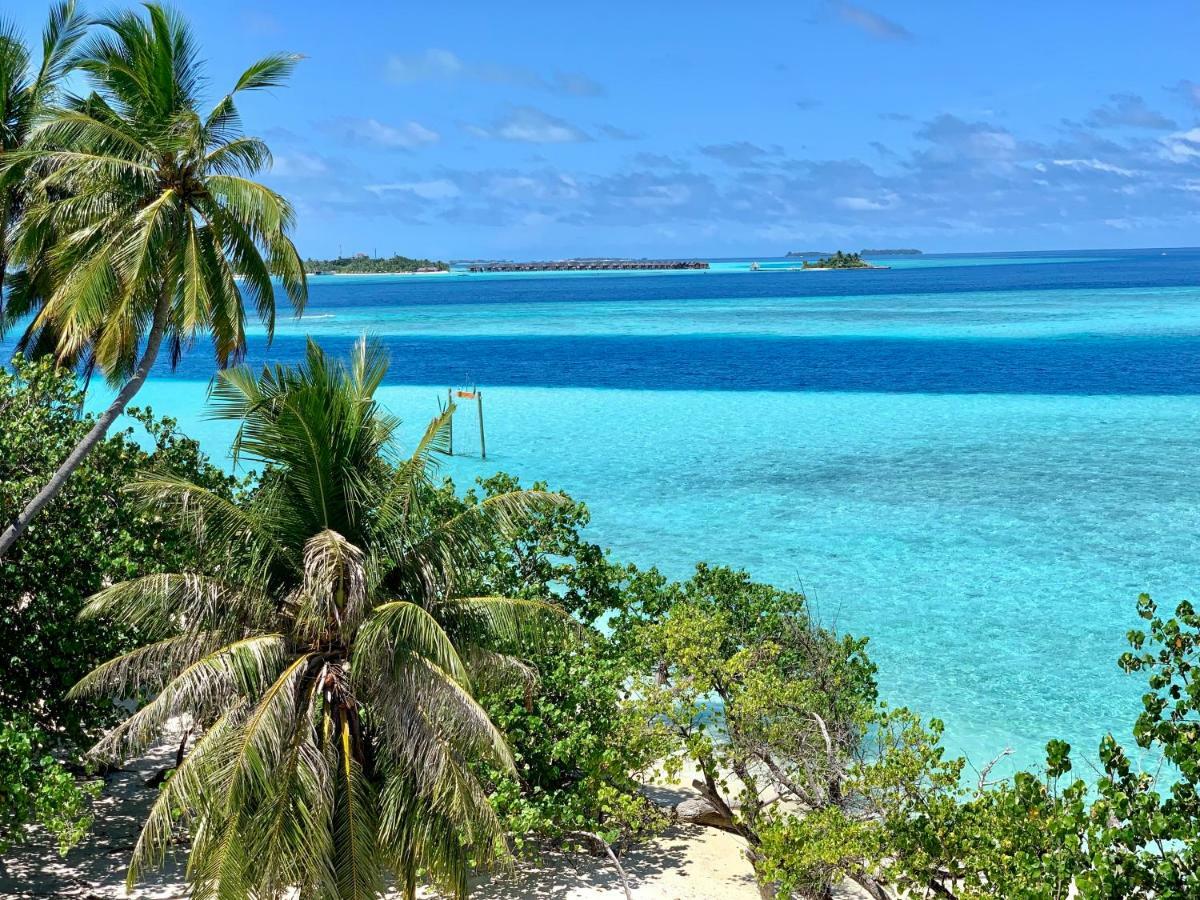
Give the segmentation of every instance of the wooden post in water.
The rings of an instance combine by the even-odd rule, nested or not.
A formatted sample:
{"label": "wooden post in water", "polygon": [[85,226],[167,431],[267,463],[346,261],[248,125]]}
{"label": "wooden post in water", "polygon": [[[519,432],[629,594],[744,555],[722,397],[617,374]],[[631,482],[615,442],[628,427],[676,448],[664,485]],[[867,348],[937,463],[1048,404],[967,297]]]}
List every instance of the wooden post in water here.
{"label": "wooden post in water", "polygon": [[481,457],[486,460],[486,444],[484,426],[482,395],[482,391],[476,391],[479,430],[481,450]]}
{"label": "wooden post in water", "polygon": [[[448,425],[448,455],[454,456],[453,439],[453,413],[451,413]],[[452,389],[447,388],[447,409],[450,410],[454,406],[452,393]]]}

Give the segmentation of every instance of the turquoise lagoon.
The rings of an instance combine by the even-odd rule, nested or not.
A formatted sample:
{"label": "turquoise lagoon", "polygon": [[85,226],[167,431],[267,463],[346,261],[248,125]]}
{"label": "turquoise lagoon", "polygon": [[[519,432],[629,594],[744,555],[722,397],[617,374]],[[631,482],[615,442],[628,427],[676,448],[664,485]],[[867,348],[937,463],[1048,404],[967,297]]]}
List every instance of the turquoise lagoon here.
{"label": "turquoise lagoon", "polygon": [[[1169,605],[1195,594],[1200,568],[1200,482],[1195,473],[1200,424],[1200,251],[1140,252],[902,259],[892,271],[836,273],[748,272],[748,261],[728,262],[715,272],[680,274],[313,279],[310,313],[298,323],[282,323],[269,350],[252,337],[251,359],[295,360],[308,333],[338,351],[365,330],[390,345],[393,369],[381,397],[405,418],[407,438],[415,437],[451,384],[479,383],[485,390],[489,457],[448,459],[444,470],[462,482],[501,469],[566,490],[590,504],[592,537],[619,556],[684,578],[698,559],[746,568],[758,578],[805,590],[823,621],[870,638],[885,698],[946,721],[948,745],[979,765],[1011,746],[1014,764],[1036,764],[1049,737],[1066,737],[1088,759],[1107,730],[1126,740],[1143,688],[1115,667],[1141,590]],[[216,455],[224,454],[232,429],[202,416],[210,365],[198,346],[174,373],[158,372],[136,402],[177,417]]]}

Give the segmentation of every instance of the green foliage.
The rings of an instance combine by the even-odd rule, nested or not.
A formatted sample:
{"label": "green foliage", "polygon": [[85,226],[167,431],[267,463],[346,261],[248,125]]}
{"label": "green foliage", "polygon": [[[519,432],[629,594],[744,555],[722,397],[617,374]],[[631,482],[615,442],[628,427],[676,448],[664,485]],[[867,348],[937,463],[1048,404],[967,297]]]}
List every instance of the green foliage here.
{"label": "green foliage", "polygon": [[1133,731],[1137,745],[1166,762],[1167,771],[1161,780],[1136,770],[1121,746],[1110,735],[1101,743],[1100,752],[1104,773],[1097,786],[1098,795],[1092,815],[1097,827],[1095,845],[1099,850],[1096,869],[1080,880],[1084,896],[1153,896],[1157,898],[1182,898],[1200,895],[1200,679],[1196,678],[1200,654],[1200,616],[1189,601],[1178,604],[1173,618],[1162,618],[1150,597],[1143,594],[1138,603],[1138,615],[1148,623],[1148,631],[1134,630],[1128,634],[1131,649],[1119,661],[1125,672],[1144,674],[1149,687]]}
{"label": "green foliage", "polygon": [[1022,771],[1013,778],[988,783],[986,768],[971,788],[963,784],[964,758],[947,758],[941,745],[942,724],[934,719],[926,726],[909,710],[879,711],[867,755],[852,771],[847,786],[858,810],[855,821],[867,823],[871,836],[864,871],[899,890],[915,893],[930,891],[959,899],[1022,897],[1063,900],[1069,896],[1074,878],[1085,868],[1086,786],[1081,780],[1065,785],[1059,783],[1070,767],[1065,743],[1050,742],[1046,770],[1040,777]]}
{"label": "green foliage", "polygon": [[[122,714],[109,697],[69,702],[64,696],[71,685],[102,660],[131,647],[137,638],[136,629],[121,629],[106,621],[77,621],[87,597],[109,582],[184,565],[193,558],[193,542],[172,522],[138,511],[121,490],[143,468],[154,467],[191,479],[229,497],[237,484],[210,464],[195,443],[177,434],[173,420],[155,419],[149,411],[134,413],[149,435],[150,449],[143,448],[128,429],[100,443],[70,484],[28,532],[24,541],[0,562],[0,657],[6,661],[6,678],[0,681],[1,791],[9,792],[1,808],[0,842],[18,837],[22,823],[38,821],[52,832],[64,848],[80,838],[88,822],[84,792],[60,761],[73,762],[81,746]],[[91,427],[91,417],[78,415],[83,396],[71,372],[56,369],[48,360],[35,363],[17,360],[12,371],[0,370],[0,514],[8,519],[63,458],[80,435]]]}
{"label": "green foliage", "polygon": [[665,817],[642,793],[634,774],[648,769],[664,748],[643,728],[641,719],[627,706],[624,686],[629,671],[623,661],[609,653],[603,638],[595,637],[577,650],[535,655],[537,681],[528,694],[518,686],[483,693],[481,700],[510,741],[517,766],[515,778],[494,772],[495,802],[519,848],[531,841],[570,842],[584,833],[596,833],[610,844],[619,844],[665,825]]}
{"label": "green foliage", "polygon": [[[535,849],[543,843],[563,844],[577,841],[583,831],[598,835],[615,845],[665,824],[663,815],[642,793],[634,774],[648,768],[665,750],[627,702],[627,685],[634,665],[607,629],[584,627],[578,642],[536,648],[524,658],[530,667],[527,680],[481,685],[480,701],[509,740],[518,769],[513,777],[493,769],[486,773],[493,790],[493,801],[518,849]],[[585,505],[568,499],[529,518],[513,533],[479,534],[483,549],[476,562],[462,573],[461,589],[469,593],[498,594],[556,603],[589,623],[608,610],[627,611],[640,595],[638,585],[664,582],[658,575],[612,563],[602,549],[581,536],[589,516]],[[496,474],[460,496],[448,479],[439,489],[433,504],[445,515],[455,515],[481,500],[520,490],[520,483],[511,475]]]}
{"label": "green foliage", "polygon": [[864,260],[859,253],[844,253],[840,250],[833,255],[821,258],[814,262],[808,261],[803,262],[803,268],[823,268],[838,269],[869,268],[870,264]]}
{"label": "green foliage", "polygon": [[[77,616],[87,598],[106,583],[186,565],[193,557],[193,543],[174,523],[135,508],[121,492],[141,469],[152,467],[195,481],[224,496],[231,496],[237,483],[209,463],[195,442],[180,436],[172,419],[155,420],[148,410],[136,416],[149,433],[152,449],[142,449],[129,429],[100,443],[67,488],[0,564],[0,656],[6,660],[7,676],[0,684],[0,709],[23,709],[35,724],[68,748],[91,739],[97,728],[113,720],[116,712],[110,701],[68,702],[63,697],[70,686],[99,662],[129,647],[134,635],[105,621],[79,622]],[[83,396],[70,372],[55,369],[49,361],[31,363],[18,360],[13,371],[0,371],[0,495],[0,516],[7,520],[45,479],[92,423],[90,416],[78,416]]]}
{"label": "green foliage", "polygon": [[432,271],[447,271],[449,267],[444,262],[410,258],[399,255],[383,258],[377,258],[365,256],[341,257],[330,259],[306,259],[303,264],[306,273],[337,274],[381,274],[414,273],[421,270]]}
{"label": "green foliage", "polygon": [[1145,674],[1149,688],[1133,732],[1139,747],[1164,762],[1160,777],[1136,770],[1118,742],[1110,735],[1099,746],[1103,771],[1093,783],[1068,777],[1072,770],[1069,744],[1049,741],[1044,769],[988,783],[986,768],[972,787],[963,784],[964,759],[947,759],[940,744],[941,723],[925,724],[906,710],[877,712],[861,759],[848,769],[843,804],[775,817],[760,829],[759,872],[785,895],[818,896],[842,876],[888,886],[893,892],[974,900],[1020,897],[1038,900],[1145,898],[1192,898],[1200,891],[1197,853],[1200,846],[1200,803],[1197,799],[1197,776],[1200,772],[1200,691],[1195,676],[1200,638],[1200,619],[1191,603],[1180,603],[1173,618],[1161,618],[1149,596],[1139,600],[1139,615],[1148,622],[1148,631],[1130,631],[1131,650],[1119,659],[1124,671]]}
{"label": "green foliage", "polygon": [[[676,739],[678,748],[700,768],[702,793],[722,827],[745,837],[760,881],[777,889],[815,891],[836,875],[840,863],[821,849],[821,828],[832,827],[844,796],[847,765],[861,743],[875,697],[874,667],[865,654],[866,641],[837,635],[811,622],[803,595],[755,583],[743,572],[699,565],[691,580],[668,589],[673,601],[664,615],[632,626],[641,650],[644,674],[638,685],[639,707],[645,719]],[[841,836],[840,854],[854,844],[849,826]],[[799,807],[819,814],[798,818],[791,813]],[[678,756],[667,759],[668,771],[678,771]],[[803,860],[787,856],[798,848]]]}
{"label": "green foliage", "polygon": [[[0,153],[18,150],[25,146],[39,118],[59,100],[61,82],[75,64],[73,49],[85,34],[86,21],[73,0],[52,4],[43,32],[40,63],[35,66],[31,49],[17,29],[7,18],[0,18]],[[20,220],[29,199],[27,185],[16,182],[0,186],[0,317],[2,317],[5,298],[4,289],[9,260],[11,231]]]}
{"label": "green foliage", "polygon": [[26,826],[38,825],[46,829],[56,840],[60,853],[64,854],[82,838],[91,825],[90,800],[99,794],[100,782],[79,784],[73,774],[56,759],[43,732],[22,716],[6,721],[0,719],[0,855],[23,838]]}

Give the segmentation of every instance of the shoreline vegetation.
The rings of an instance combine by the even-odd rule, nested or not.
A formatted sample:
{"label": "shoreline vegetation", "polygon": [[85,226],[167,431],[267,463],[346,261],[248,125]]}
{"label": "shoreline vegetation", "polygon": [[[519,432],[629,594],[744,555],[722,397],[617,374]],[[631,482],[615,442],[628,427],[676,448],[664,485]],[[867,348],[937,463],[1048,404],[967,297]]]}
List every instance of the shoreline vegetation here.
{"label": "shoreline vegetation", "polygon": [[[857,254],[864,257],[899,256],[914,256],[923,255],[923,251],[913,248],[885,248],[881,249],[863,249]],[[827,251],[790,251],[785,254],[785,258],[800,258],[825,257],[833,255]]]}
{"label": "shoreline vegetation", "polygon": [[835,254],[812,261],[805,260],[802,264],[802,269],[810,271],[852,269],[884,269],[889,267],[873,265],[865,260],[857,253],[848,253],[838,250]]}
{"label": "shoreline vegetation", "polygon": [[331,259],[306,259],[303,265],[307,275],[317,275],[376,274],[383,275],[448,273],[450,268],[446,262],[395,255],[388,257],[372,257],[361,253],[348,257],[339,257]]}

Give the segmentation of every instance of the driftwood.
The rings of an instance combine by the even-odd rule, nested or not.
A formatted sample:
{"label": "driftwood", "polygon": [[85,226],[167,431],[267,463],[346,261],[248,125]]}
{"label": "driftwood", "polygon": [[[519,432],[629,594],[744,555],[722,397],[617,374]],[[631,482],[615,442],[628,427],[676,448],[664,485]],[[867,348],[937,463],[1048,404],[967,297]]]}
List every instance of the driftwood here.
{"label": "driftwood", "polygon": [[699,797],[689,798],[679,802],[672,810],[675,819],[679,822],[717,828],[745,837],[745,828],[735,824],[733,811],[716,790],[703,781],[697,779],[692,782],[693,787],[700,793]]}

